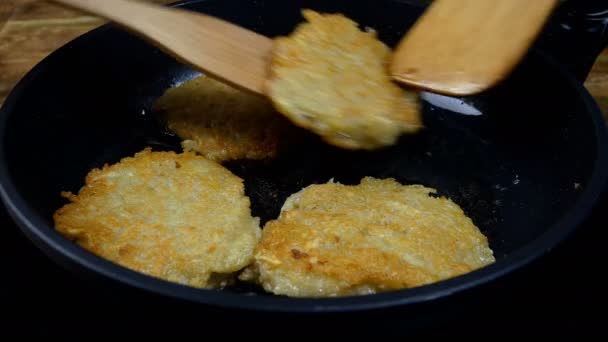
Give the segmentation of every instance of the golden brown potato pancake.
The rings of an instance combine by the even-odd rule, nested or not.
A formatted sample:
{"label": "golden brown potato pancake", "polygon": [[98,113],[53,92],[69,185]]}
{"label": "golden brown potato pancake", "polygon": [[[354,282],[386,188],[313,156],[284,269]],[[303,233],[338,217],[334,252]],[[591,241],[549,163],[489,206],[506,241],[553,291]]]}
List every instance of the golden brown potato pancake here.
{"label": "golden brown potato pancake", "polygon": [[251,262],[254,248],[260,237],[259,219],[251,216],[249,198],[244,195],[244,188],[242,180],[220,165],[194,153],[154,152],[147,149],[131,157],[125,158],[116,164],[93,170],[86,176],[86,183],[77,194],[63,193],[71,201],[56,212],[54,218],[56,229],[65,236],[97,255],[134,270],[173,282],[201,288],[223,287],[230,280],[231,276]]}
{"label": "golden brown potato pancake", "polygon": [[361,31],[355,22],[339,14],[320,14],[310,10],[304,10],[303,14],[307,22],[300,24],[290,36],[277,38],[271,62],[267,93],[278,110],[297,124],[316,133],[329,143],[348,149],[371,149],[393,144],[403,132],[414,132],[422,127],[417,94],[405,91],[392,82],[387,70],[391,50],[378,40],[375,33]]}
{"label": "golden brown potato pancake", "polygon": [[185,151],[194,151],[214,161],[220,162],[241,159],[261,160],[275,158],[279,152],[280,147],[286,145],[288,133],[294,127],[289,121],[276,111],[266,98],[245,92],[205,76],[200,76],[168,90],[155,102],[154,111],[161,114],[169,129],[183,139],[182,146]]}
{"label": "golden brown potato pancake", "polygon": [[241,274],[241,279],[258,281],[267,291],[277,294],[298,297],[319,297],[357,295],[414,287],[439,281],[469,272],[494,262],[493,254],[485,237],[459,207],[449,199],[430,196],[435,190],[418,185],[404,186],[391,179],[382,180],[366,177],[357,185],[350,186],[333,183],[312,185],[289,197],[283,207],[279,218],[266,224],[255,252],[254,263]]}

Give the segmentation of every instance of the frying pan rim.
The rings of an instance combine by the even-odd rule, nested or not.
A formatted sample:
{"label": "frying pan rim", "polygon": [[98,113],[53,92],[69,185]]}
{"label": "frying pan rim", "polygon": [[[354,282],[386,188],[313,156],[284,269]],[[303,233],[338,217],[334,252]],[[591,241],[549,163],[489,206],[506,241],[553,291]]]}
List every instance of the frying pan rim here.
{"label": "frying pan rim", "polygon": [[[538,51],[533,51],[554,70],[572,88],[573,96],[577,95],[591,117],[596,137],[596,164],[589,182],[579,199],[563,217],[538,238],[491,265],[464,275],[421,287],[366,296],[312,299],[308,298],[292,298],[273,296],[248,296],[241,294],[197,289],[161,280],[130,270],[90,253],[62,236],[27,204],[26,200],[19,194],[12,181],[7,167],[4,144],[0,149],[0,196],[8,211],[24,234],[40,249],[60,264],[70,263],[85,271],[91,272],[122,284],[160,295],[216,307],[260,311],[309,313],[320,312],[346,312],[378,309],[422,303],[476,287],[494,280],[541,257],[561,243],[583,223],[598,202],[608,183],[608,135],[602,114],[595,101],[581,83],[550,56]],[[58,49],[35,66],[18,83],[11,92],[0,109],[0,142],[4,142],[7,120],[14,106],[48,64],[63,52],[77,45],[83,44],[114,27],[107,24],[80,36]],[[207,0],[182,1],[171,6],[180,6],[203,2]]]}

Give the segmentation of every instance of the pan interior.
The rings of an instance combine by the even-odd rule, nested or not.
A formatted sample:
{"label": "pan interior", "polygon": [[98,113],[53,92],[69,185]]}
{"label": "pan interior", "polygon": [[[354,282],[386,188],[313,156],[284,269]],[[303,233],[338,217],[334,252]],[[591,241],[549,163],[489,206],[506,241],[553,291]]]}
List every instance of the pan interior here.
{"label": "pan interior", "polygon": [[[375,152],[350,152],[328,146],[312,135],[306,135],[304,143],[292,146],[287,154],[271,162],[236,161],[225,165],[245,180],[247,194],[251,197],[253,214],[265,221],[276,217],[286,197],[310,184],[327,182],[331,178],[347,184],[358,183],[363,176],[392,177],[405,184],[421,184],[434,188],[460,205],[487,236],[498,260],[536,239],[567,213],[582,195],[594,167],[596,152],[593,121],[570,84],[533,52],[508,80],[496,88],[480,96],[454,99],[426,96],[423,107],[425,130],[420,133],[403,137],[396,146]],[[152,102],[168,88],[195,76],[194,72],[136,38],[116,29],[104,29],[72,43],[51,56],[29,80],[8,119],[5,139],[2,143],[10,176],[20,194],[33,209],[52,226],[52,213],[65,202],[59,195],[62,190],[78,191],[88,170],[131,155],[147,146],[160,150],[179,150],[179,140],[167,132],[151,110]],[[271,37],[289,33],[301,19],[299,9],[305,7],[331,12],[339,11],[376,30],[383,41],[393,46],[421,13],[421,8],[403,2],[377,1],[217,1],[190,3],[191,8],[227,19]]]}

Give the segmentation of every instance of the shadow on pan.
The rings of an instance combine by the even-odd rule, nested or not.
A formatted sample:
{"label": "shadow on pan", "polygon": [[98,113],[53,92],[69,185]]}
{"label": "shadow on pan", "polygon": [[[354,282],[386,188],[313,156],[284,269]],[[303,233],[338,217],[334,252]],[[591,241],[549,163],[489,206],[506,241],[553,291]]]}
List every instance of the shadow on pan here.
{"label": "shadow on pan", "polygon": [[[330,147],[309,134],[304,144],[293,146],[289,153],[269,163],[237,161],[226,165],[245,180],[247,194],[251,197],[253,214],[265,221],[276,217],[287,196],[310,184],[327,182],[331,178],[347,184],[358,183],[362,177],[393,178],[405,184],[422,184],[433,188],[458,203],[488,237],[497,259],[495,264],[463,276],[419,288],[361,297],[325,299],[295,299],[266,295],[248,286],[239,286],[221,291],[198,290],[154,279],[118,266],[94,256],[68,241],[52,229],[52,213],[64,203],[59,194],[62,190],[78,191],[88,170],[133,154],[148,146],[161,150],[180,150],[178,139],[167,132],[151,110],[152,103],[168,88],[195,76],[195,72],[127,33],[105,26],[76,40],[51,55],[26,76],[6,101],[0,117],[1,161],[1,193],[9,211],[26,235],[53,259],[69,267],[167,296],[218,306],[265,310],[300,311],[347,311],[419,303],[484,283],[521,266],[550,250],[573,231],[588,214],[600,196],[608,175],[605,127],[599,110],[583,87],[557,63],[543,53],[533,51],[509,79],[490,91],[475,97],[449,99],[427,94],[423,109],[425,130],[419,134],[404,136],[396,146],[373,152],[352,152]],[[289,33],[301,19],[299,11],[302,6],[329,12],[341,12],[362,24],[376,29],[383,41],[393,47],[424,9],[408,1],[362,1],[354,3],[343,1],[209,1],[189,1],[184,7],[218,16],[272,37]]]}

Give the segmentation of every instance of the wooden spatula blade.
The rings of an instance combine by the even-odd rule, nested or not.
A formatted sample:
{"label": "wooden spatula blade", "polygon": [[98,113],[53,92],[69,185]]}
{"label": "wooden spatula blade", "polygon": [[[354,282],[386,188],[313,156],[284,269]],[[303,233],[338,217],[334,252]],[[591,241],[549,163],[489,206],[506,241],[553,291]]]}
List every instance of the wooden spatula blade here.
{"label": "wooden spatula blade", "polygon": [[449,95],[469,95],[481,92],[493,86],[509,74],[525,54],[540,32],[558,0],[436,0],[425,13],[404,37],[396,49],[390,68],[391,75],[395,80],[407,85]]}

